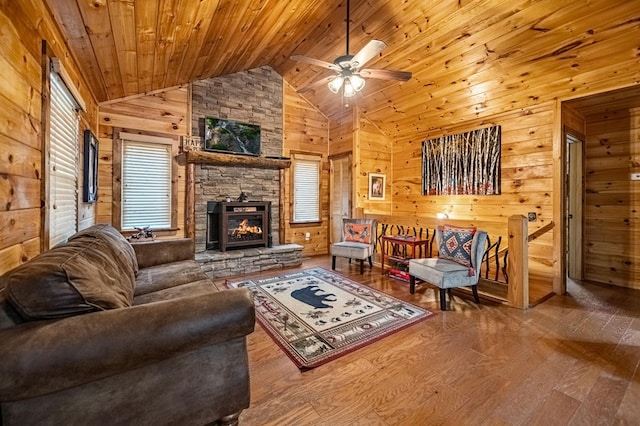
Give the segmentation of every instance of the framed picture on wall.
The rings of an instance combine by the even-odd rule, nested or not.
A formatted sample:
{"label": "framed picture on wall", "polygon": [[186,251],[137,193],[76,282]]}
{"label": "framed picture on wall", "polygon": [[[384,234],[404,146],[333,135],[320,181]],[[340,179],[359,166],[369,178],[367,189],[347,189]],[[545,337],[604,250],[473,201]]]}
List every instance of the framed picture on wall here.
{"label": "framed picture on wall", "polygon": [[496,195],[501,193],[501,126],[493,126],[462,133],[445,135],[438,138],[422,141],[422,195],[462,195],[466,194],[481,195]]}
{"label": "framed picture on wall", "polygon": [[385,200],[386,175],[374,173],[369,173],[369,200]]}
{"label": "framed picture on wall", "polygon": [[97,198],[98,176],[98,141],[94,134],[89,130],[84,130],[84,171],[83,202],[90,203],[96,202]]}

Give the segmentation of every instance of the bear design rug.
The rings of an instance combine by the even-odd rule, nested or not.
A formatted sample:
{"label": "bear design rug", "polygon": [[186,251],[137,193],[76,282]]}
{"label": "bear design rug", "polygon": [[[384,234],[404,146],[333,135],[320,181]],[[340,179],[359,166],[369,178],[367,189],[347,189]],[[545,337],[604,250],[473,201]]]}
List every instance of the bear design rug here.
{"label": "bear design rug", "polygon": [[431,316],[431,312],[365,286],[323,268],[314,268],[283,274],[269,278],[250,279],[226,284],[229,288],[246,287],[252,291],[255,303],[257,320],[267,332],[294,362],[300,368],[313,368],[344,355]]}

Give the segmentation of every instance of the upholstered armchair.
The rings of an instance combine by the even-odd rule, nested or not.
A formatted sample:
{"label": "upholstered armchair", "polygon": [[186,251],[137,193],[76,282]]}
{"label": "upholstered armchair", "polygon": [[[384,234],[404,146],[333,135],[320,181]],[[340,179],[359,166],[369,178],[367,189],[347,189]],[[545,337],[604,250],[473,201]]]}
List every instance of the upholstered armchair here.
{"label": "upholstered armchair", "polygon": [[343,257],[360,261],[360,273],[363,274],[363,268],[364,260],[368,260],[370,267],[373,267],[372,258],[375,251],[377,221],[373,219],[359,219],[343,218],[342,241],[331,245],[332,262],[332,269],[335,270],[336,262],[336,257]]}
{"label": "upholstered armchair", "polygon": [[441,310],[446,310],[446,293],[455,287],[470,286],[476,303],[480,303],[477,290],[477,286],[480,276],[480,270],[487,239],[487,233],[474,227],[464,228],[446,225],[436,228],[436,239],[438,250],[438,257],[430,258],[413,259],[409,260],[410,290],[411,295],[415,292],[416,278],[439,288],[440,304]]}

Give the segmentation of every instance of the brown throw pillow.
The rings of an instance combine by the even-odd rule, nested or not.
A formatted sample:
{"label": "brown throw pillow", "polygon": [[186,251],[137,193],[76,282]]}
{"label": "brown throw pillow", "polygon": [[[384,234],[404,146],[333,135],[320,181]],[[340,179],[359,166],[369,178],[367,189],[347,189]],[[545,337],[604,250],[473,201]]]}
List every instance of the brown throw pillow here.
{"label": "brown throw pillow", "polygon": [[84,236],[70,238],[69,242],[42,254],[6,274],[3,279],[6,284],[7,299],[20,315],[26,320],[56,318],[93,311],[126,307],[132,305],[135,280],[133,264],[125,258],[114,253],[112,245],[107,239]]}

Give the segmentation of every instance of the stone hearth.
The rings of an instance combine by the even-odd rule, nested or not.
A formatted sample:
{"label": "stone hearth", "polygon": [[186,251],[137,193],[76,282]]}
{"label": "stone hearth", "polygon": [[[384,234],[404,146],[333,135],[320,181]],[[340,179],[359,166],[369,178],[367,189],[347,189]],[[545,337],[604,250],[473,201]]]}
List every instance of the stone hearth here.
{"label": "stone hearth", "polygon": [[298,266],[302,264],[302,246],[295,244],[286,244],[268,248],[257,248],[238,250],[223,252],[210,250],[200,253],[196,253],[195,258],[205,273],[211,278],[222,278],[237,275],[252,273],[275,269],[280,269],[288,267]]}

